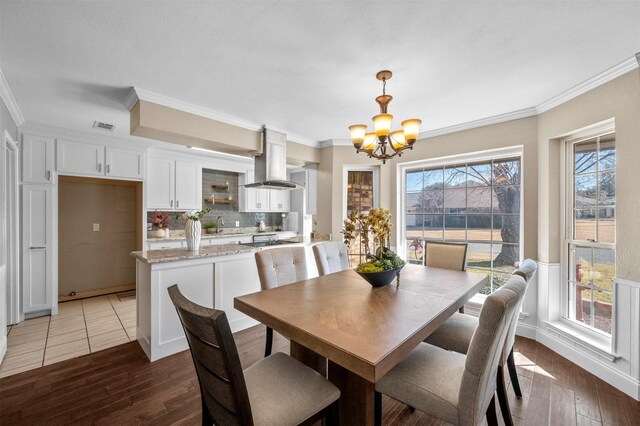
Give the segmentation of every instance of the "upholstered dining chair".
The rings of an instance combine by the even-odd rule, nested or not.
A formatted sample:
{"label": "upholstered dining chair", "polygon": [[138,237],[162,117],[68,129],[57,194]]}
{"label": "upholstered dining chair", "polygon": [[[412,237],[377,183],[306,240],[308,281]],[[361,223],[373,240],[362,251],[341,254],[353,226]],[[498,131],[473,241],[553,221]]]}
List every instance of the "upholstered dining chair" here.
{"label": "upholstered dining chair", "polygon": [[261,360],[243,371],[235,343],[225,312],[204,307],[193,303],[183,296],[177,285],[172,285],[168,291],[184,330],[190,349],[200,386],[202,407],[202,424],[231,425],[297,425],[308,419],[319,420],[324,414],[335,415],[336,404],[341,392],[318,373],[285,354],[279,352]]}
{"label": "upholstered dining chair", "polygon": [[[282,247],[278,248],[256,251],[255,256],[261,289],[265,290],[307,279],[308,275],[305,252],[304,247]],[[273,329],[266,327],[265,357],[270,355],[272,351],[273,333]]]}
{"label": "upholstered dining chair", "polygon": [[[478,317],[462,314],[454,314],[441,326],[424,341],[428,343],[452,351],[464,354],[468,352],[471,341],[479,322]],[[498,399],[506,426],[513,424],[508,401],[504,375],[504,366],[507,366],[516,397],[522,397],[513,354],[513,349],[519,313],[523,298],[518,306],[509,326],[497,372],[497,391]],[[537,262],[527,259],[522,262],[519,269],[512,274],[522,277],[528,285],[537,268]]]}
{"label": "upholstered dining chair", "polygon": [[[426,266],[430,266],[439,268],[463,271],[466,271],[466,259],[468,244],[466,243],[456,243],[438,242],[426,241],[425,244]],[[464,306],[459,309],[459,313],[464,313]]]}
{"label": "upholstered dining chair", "polygon": [[349,262],[347,248],[344,243],[335,241],[329,241],[327,242],[319,243],[313,246],[313,250],[319,274],[321,276],[349,269]]}
{"label": "upholstered dining chair", "polygon": [[486,414],[489,425],[497,425],[495,398],[497,369],[509,326],[518,306],[524,295],[526,287],[526,281],[521,276],[512,276],[503,287],[487,297],[481,311],[477,328],[472,338],[466,355],[449,351],[427,343],[422,343],[403,360],[378,381],[375,386],[375,413],[376,423],[380,425],[381,415],[381,394],[386,394],[393,398],[454,425],[479,425]]}

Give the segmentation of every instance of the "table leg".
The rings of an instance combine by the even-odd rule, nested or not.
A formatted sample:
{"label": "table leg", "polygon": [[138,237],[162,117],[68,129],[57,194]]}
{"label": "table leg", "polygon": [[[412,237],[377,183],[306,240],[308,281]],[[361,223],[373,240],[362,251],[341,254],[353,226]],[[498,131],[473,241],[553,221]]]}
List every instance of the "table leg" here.
{"label": "table leg", "polygon": [[292,340],[290,342],[290,356],[298,360],[309,367],[318,372],[325,377],[327,376],[327,362],[326,358],[321,356],[315,352]]}
{"label": "table leg", "polygon": [[375,385],[363,378],[336,364],[329,360],[328,365],[329,380],[340,389],[341,393],[339,401],[339,416],[341,425],[374,425],[374,403]]}

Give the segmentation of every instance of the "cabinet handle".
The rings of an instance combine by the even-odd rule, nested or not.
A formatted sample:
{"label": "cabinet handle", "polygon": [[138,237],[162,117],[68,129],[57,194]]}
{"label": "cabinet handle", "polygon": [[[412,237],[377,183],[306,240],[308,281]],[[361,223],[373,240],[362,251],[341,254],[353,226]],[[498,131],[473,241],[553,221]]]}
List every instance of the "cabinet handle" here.
{"label": "cabinet handle", "polygon": [[52,181],[52,175],[51,171],[47,171],[47,179],[48,181]]}
{"label": "cabinet handle", "polygon": [[101,172],[102,168],[102,164],[100,162],[98,165],[98,172]]}
{"label": "cabinet handle", "polygon": [[177,200],[176,203],[176,208],[179,208],[179,200]]}
{"label": "cabinet handle", "polygon": [[170,207],[173,208],[173,204],[174,202],[172,199],[170,202]]}
{"label": "cabinet handle", "polygon": [[106,168],[107,166],[106,173],[109,174],[110,174],[110,164],[107,164]]}
{"label": "cabinet handle", "polygon": [[48,247],[30,247],[30,249],[45,249]]}

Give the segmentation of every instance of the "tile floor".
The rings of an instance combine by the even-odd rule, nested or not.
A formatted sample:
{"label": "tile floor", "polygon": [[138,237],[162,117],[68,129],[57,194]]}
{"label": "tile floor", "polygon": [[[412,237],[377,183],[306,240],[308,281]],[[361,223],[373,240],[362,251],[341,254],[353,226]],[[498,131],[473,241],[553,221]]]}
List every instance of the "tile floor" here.
{"label": "tile floor", "polygon": [[120,298],[116,294],[68,302],[60,303],[57,315],[29,319],[8,328],[8,349],[0,368],[0,377],[4,377],[98,351],[135,340],[136,328],[136,303],[135,296],[129,295]]}

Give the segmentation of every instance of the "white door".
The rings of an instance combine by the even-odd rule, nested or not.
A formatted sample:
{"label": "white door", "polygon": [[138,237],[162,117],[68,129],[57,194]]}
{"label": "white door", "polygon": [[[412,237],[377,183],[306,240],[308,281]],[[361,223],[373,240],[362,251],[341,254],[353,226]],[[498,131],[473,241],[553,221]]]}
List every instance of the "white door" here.
{"label": "white door", "polygon": [[175,162],[171,160],[159,158],[149,158],[146,183],[147,209],[156,209],[169,210],[174,209],[175,171]]}
{"label": "white door", "polygon": [[102,176],[105,174],[104,157],[104,147],[101,145],[63,140],[58,139],[57,144],[56,158],[58,173],[68,173],[93,176]]}
{"label": "white door", "polygon": [[28,135],[23,135],[22,165],[23,173],[22,171],[23,182],[28,183],[51,183],[53,180],[53,163],[54,139]]}
{"label": "white door", "polygon": [[22,273],[23,281],[23,309],[24,313],[52,309],[52,218],[52,187],[48,185],[23,185],[22,195],[23,217],[23,269]]}
{"label": "white door", "polygon": [[106,169],[106,177],[123,178],[142,179],[143,175],[143,152],[119,148],[105,147]]}
{"label": "white door", "polygon": [[175,208],[181,210],[200,209],[202,205],[202,183],[201,168],[196,164],[186,162],[176,161],[175,170]]}

